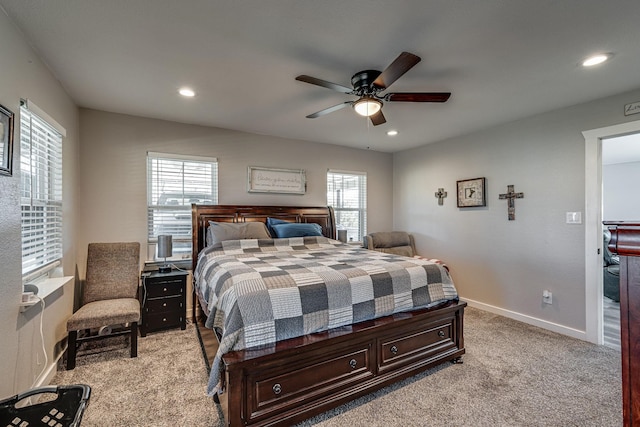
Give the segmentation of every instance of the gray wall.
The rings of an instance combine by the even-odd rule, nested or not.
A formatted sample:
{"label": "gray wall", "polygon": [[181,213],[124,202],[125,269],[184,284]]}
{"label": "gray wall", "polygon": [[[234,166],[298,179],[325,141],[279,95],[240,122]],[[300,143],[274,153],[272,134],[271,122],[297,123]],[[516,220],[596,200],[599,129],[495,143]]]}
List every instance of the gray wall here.
{"label": "gray wall", "polygon": [[[462,297],[506,314],[515,313],[521,318],[585,331],[585,226],[565,224],[565,212],[585,212],[585,143],[582,131],[640,119],[623,115],[623,105],[640,99],[640,90],[540,115],[465,136],[394,154],[394,227],[416,234],[417,249],[422,254],[441,258],[451,266],[452,275]],[[487,206],[482,208],[456,208],[456,180],[487,177]],[[498,199],[498,195],[505,192],[509,184],[515,185],[515,191],[524,192],[524,198],[516,200],[516,221],[507,221],[507,201]],[[438,187],[444,187],[448,194],[443,207],[438,205],[434,193]],[[546,288],[553,292],[553,305],[542,304],[542,293]]]}
{"label": "gray wall", "polygon": [[73,298],[73,282],[46,300],[47,307],[44,313],[43,332],[50,366],[45,366],[39,329],[41,313],[40,307],[34,307],[24,314],[19,313],[19,304],[22,292],[19,182],[20,158],[18,126],[20,98],[29,98],[67,129],[67,135],[63,143],[63,228],[64,254],[63,263],[65,275],[74,275],[76,249],[75,245],[76,191],[78,148],[78,110],[59,84],[37,57],[4,13],[0,12],[0,81],[0,103],[15,113],[16,131],[14,135],[13,176],[0,176],[0,371],[0,399],[31,387],[39,374],[45,369],[53,369],[47,372],[55,373],[54,345],[66,336],[65,321],[71,313]]}
{"label": "gray wall", "polygon": [[[640,91],[629,93],[541,115],[394,155],[181,124],[77,108],[5,15],[0,12],[0,103],[17,113],[20,98],[30,98],[68,130],[63,149],[64,224],[64,274],[83,277],[87,243],[93,241],[136,240],[146,245],[146,215],[145,156],[147,151],[214,156],[220,160],[220,203],[322,205],[326,203],[325,175],[327,168],[362,171],[368,174],[369,231],[401,229],[415,233],[419,253],[444,259],[449,265],[461,295],[482,304],[583,331],[585,322],[584,259],[584,226],[565,224],[565,211],[584,211],[584,142],[581,131],[634,120],[637,116],[623,117],[622,105],[640,100]],[[36,308],[20,315],[21,271],[19,176],[19,144],[15,144],[13,177],[0,176],[0,362],[0,399],[29,388],[43,368],[39,330],[40,310]],[[246,172],[249,165],[307,170],[308,192],[303,196],[246,193]],[[45,347],[53,368],[54,345],[65,336],[64,324],[71,311],[73,289],[66,288],[49,300],[44,315]],[[455,203],[455,180],[487,177],[488,207],[458,210]],[[506,202],[497,199],[510,183],[526,196],[516,201],[516,221],[506,220]],[[443,206],[438,206],[434,193],[440,186],[450,193]],[[554,292],[554,305],[548,306],[540,303],[543,288]]]}
{"label": "gray wall", "polygon": [[[79,196],[82,201],[80,208],[80,229],[78,246],[83,249],[89,242],[129,240],[138,241],[146,248],[147,237],[146,186],[146,152],[151,151],[217,157],[219,169],[219,204],[227,204],[324,206],[327,202],[326,193],[326,176],[327,168],[367,172],[368,222],[369,230],[386,230],[392,226],[392,154],[251,134],[216,128],[196,126],[85,109],[81,109],[81,135]],[[303,195],[247,193],[247,166],[258,166],[306,170],[307,193]],[[84,276],[85,253],[79,253],[80,278]]]}
{"label": "gray wall", "polygon": [[602,171],[603,181],[603,221],[617,221],[621,220],[630,221],[637,221],[640,216],[640,197],[635,187],[640,183],[640,161],[607,165],[603,165]]}

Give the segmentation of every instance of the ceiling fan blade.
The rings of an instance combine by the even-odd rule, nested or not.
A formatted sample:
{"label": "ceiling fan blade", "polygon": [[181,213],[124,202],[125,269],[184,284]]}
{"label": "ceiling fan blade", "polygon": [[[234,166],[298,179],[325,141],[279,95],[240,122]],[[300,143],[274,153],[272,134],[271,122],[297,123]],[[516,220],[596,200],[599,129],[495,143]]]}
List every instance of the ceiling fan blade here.
{"label": "ceiling fan blade", "polygon": [[380,109],[377,113],[370,116],[371,121],[374,126],[380,125],[386,123],[386,120],[381,110]]}
{"label": "ceiling fan blade", "polygon": [[306,118],[316,118],[325,115],[343,108],[349,105],[353,104],[353,102],[349,101],[348,101],[341,104],[338,104],[319,111],[315,113],[306,116]]}
{"label": "ceiling fan blade", "polygon": [[450,97],[452,93],[444,92],[435,92],[431,93],[421,92],[408,92],[404,93],[390,93],[384,96],[384,101],[401,102],[446,102]]}
{"label": "ceiling fan blade", "polygon": [[403,52],[374,80],[373,85],[379,88],[387,88],[400,77],[419,62],[421,61],[421,58],[408,52]]}
{"label": "ceiling fan blade", "polygon": [[300,75],[295,78],[296,80],[311,84],[317,85],[323,87],[347,94],[351,94],[354,90],[351,88],[323,80],[309,76],[305,75]]}

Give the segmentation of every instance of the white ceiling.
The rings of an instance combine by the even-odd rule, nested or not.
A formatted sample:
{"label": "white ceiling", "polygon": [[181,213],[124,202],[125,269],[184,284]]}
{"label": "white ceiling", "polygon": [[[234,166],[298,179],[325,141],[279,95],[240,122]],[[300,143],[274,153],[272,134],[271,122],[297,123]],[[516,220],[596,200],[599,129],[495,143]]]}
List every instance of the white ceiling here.
{"label": "white ceiling", "polygon": [[[640,88],[640,1],[636,0],[403,0],[0,0],[2,6],[79,106],[115,112],[264,134],[391,152],[418,146],[559,108]],[[388,103],[382,108],[388,123],[374,128],[348,108],[311,120],[304,116],[355,97],[293,80],[302,73],[350,87],[352,74],[363,69],[383,69],[404,50],[422,57],[422,61],[392,85],[390,91],[450,91],[453,95],[446,104]],[[582,59],[596,52],[614,53],[612,61],[586,70],[579,65]],[[181,98],[176,90],[186,84],[198,93],[194,99]],[[390,139],[385,131],[397,129],[400,135]]]}

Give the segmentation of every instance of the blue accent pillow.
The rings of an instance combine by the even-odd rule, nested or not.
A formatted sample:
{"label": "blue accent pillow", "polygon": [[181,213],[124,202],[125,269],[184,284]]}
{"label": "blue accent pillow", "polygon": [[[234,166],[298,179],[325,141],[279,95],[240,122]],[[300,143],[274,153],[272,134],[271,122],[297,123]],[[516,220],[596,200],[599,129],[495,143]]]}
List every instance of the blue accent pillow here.
{"label": "blue accent pillow", "polygon": [[271,217],[267,217],[266,221],[266,225],[268,230],[272,237],[276,237],[276,234],[274,228],[273,230],[273,225],[280,224],[284,224],[291,223],[288,221],[279,219]]}
{"label": "blue accent pillow", "polygon": [[306,236],[322,236],[322,229],[320,225],[315,223],[290,223],[286,222],[288,223],[275,224],[271,227],[274,229],[276,237],[279,238],[303,237]]}

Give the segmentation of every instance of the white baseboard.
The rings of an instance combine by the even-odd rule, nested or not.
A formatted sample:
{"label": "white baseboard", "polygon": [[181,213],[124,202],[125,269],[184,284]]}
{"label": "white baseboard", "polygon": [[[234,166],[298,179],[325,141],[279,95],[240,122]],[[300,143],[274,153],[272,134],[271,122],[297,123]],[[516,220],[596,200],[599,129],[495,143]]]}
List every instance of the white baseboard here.
{"label": "white baseboard", "polygon": [[461,297],[461,300],[467,302],[469,306],[496,314],[519,321],[548,330],[582,340],[588,341],[586,332],[537,318],[527,315],[504,309],[495,306],[472,300]]}
{"label": "white baseboard", "polygon": [[42,372],[40,376],[37,378],[36,382],[33,387],[33,388],[45,386],[49,385],[53,379],[57,372],[57,368],[58,362],[63,356],[66,350],[66,345],[55,359],[49,365],[46,370]]}

